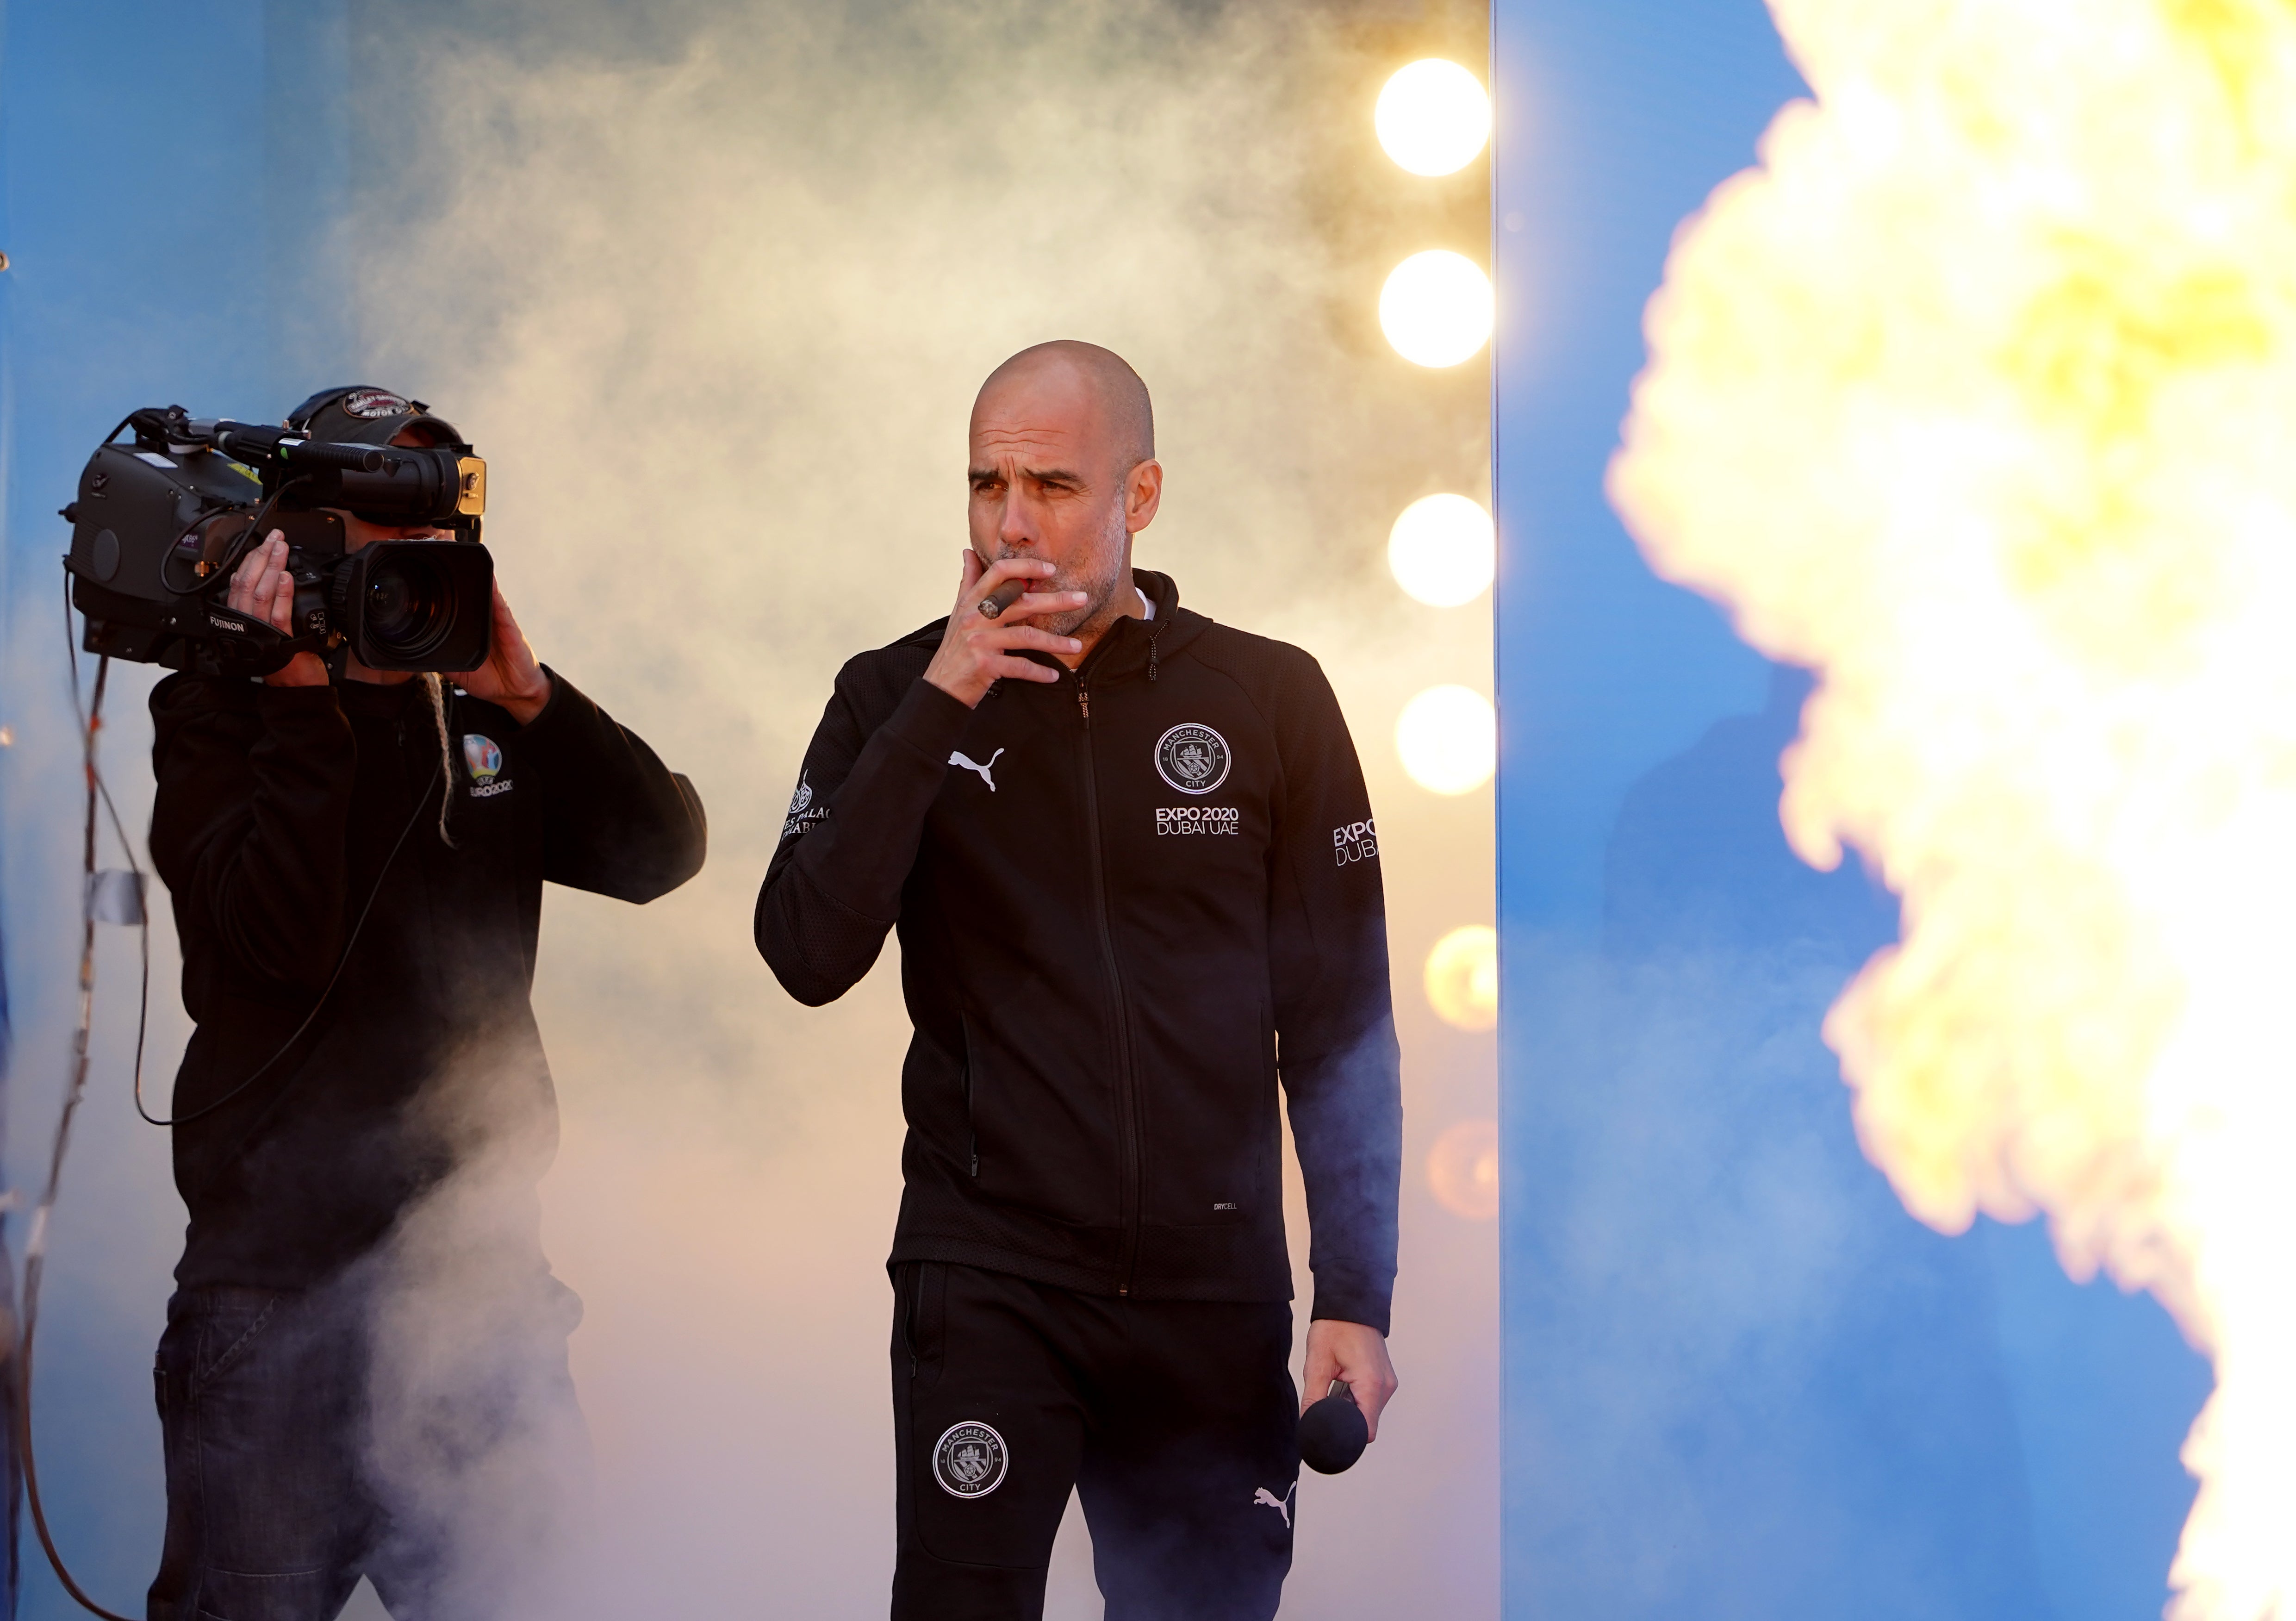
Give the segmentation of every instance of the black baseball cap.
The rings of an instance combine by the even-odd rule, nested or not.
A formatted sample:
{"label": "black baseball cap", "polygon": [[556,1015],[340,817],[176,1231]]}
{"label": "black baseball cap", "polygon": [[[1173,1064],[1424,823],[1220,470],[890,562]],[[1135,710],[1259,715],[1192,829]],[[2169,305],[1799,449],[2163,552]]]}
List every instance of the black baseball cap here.
{"label": "black baseball cap", "polygon": [[411,425],[418,424],[430,442],[468,451],[471,448],[453,424],[431,414],[424,403],[371,384],[332,387],[314,394],[288,415],[283,424],[319,441],[387,445]]}

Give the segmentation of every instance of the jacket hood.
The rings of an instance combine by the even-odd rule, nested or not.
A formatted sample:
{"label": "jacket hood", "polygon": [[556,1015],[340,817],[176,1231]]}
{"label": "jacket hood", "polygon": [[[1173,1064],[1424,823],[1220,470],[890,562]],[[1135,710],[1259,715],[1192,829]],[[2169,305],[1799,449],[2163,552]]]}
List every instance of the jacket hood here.
{"label": "jacket hood", "polygon": [[1103,679],[1134,674],[1152,668],[1193,642],[1211,622],[1206,616],[1181,608],[1177,585],[1171,577],[1155,571],[1133,570],[1134,583],[1155,607],[1152,620],[1119,619],[1086,660],[1082,669]]}

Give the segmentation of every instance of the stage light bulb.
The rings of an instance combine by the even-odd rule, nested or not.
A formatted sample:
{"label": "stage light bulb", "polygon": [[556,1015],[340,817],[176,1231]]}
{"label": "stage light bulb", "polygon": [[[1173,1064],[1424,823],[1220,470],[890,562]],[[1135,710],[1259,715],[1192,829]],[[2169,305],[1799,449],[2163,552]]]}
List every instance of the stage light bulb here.
{"label": "stage light bulb", "polygon": [[1428,1156],[1427,1172],[1430,1189],[1439,1203],[1453,1214],[1472,1222],[1496,1219],[1500,1210],[1500,1146],[1496,1123],[1489,1118],[1459,1122],[1439,1134]]}
{"label": "stage light bulb", "polygon": [[1405,509],[1391,529],[1387,554],[1392,573],[1405,592],[1420,602],[1439,607],[1458,606],[1472,601],[1491,585],[1495,571],[1495,528],[1491,516],[1480,504],[1464,496],[1445,493],[1423,498]]}
{"label": "stage light bulb", "polygon": [[1442,1020],[1469,1033],[1492,1030],[1497,1023],[1499,988],[1497,936],[1494,928],[1480,924],[1457,927],[1442,937],[1429,953],[1423,980],[1429,1002]]}
{"label": "stage light bulb", "polygon": [[1489,701],[1462,685],[1439,685],[1416,695],[1404,708],[1396,725],[1396,744],[1406,771],[1417,785],[1439,794],[1456,795],[1474,791],[1492,778],[1496,765],[1496,713]]}
{"label": "stage light bulb", "polygon": [[1388,80],[1376,103],[1374,123],[1382,148],[1401,168],[1419,176],[1436,177],[1456,172],[1475,158],[1487,144],[1491,128],[1491,105],[1483,86],[1472,72],[1455,62],[1439,58],[1418,61],[1399,70]]}
{"label": "stage light bulb", "polygon": [[1439,368],[1459,365],[1480,350],[1492,333],[1495,299],[1488,277],[1473,261],[1448,250],[1430,250],[1406,258],[1388,276],[1379,300],[1380,326],[1394,348],[1408,360],[1425,367]]}

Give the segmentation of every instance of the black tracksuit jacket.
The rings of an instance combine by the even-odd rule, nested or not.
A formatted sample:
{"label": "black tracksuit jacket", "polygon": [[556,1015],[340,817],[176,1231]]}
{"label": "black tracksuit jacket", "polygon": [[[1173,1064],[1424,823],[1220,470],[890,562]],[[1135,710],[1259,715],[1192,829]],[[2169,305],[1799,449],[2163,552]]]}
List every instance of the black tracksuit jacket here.
{"label": "black tracksuit jacket", "polygon": [[449,697],[451,849],[437,832],[443,761],[435,716],[422,682],[275,688],[253,681],[175,675],[155,687],[153,860],[170,891],[183,952],[183,1000],[195,1024],[175,1087],[173,1113],[193,1115],[236,1088],[291,1035],[329,980],[370,893],[373,908],[313,1027],[253,1087],[174,1131],[175,1174],[190,1217],[178,1285],[296,1288],[323,1283],[375,1246],[413,1201],[472,1153],[502,1148],[537,1181],[555,1144],[555,1100],[529,999],[545,880],[642,902],[677,886],[702,864],[706,825],[692,786],[554,672],[553,697],[529,725],[470,696]]}
{"label": "black tracksuit jacket", "polygon": [[897,926],[913,1038],[903,1072],[905,1190],[891,1259],[972,1264],[1085,1292],[1162,1299],[1284,1300],[1292,1293],[1283,1220],[1278,1082],[1286,1095],[1310,1214],[1315,1314],[1387,1328],[1395,1263],[1401,1109],[1375,831],[1353,745],[1326,679],[1306,653],[1184,612],[1168,577],[1137,572],[1154,619],[1124,619],[1057,685],[1001,681],[972,710],[920,679],[944,633],[944,620],[845,665],[815,737],[755,914],[758,947],[791,995],[811,1006],[835,1000],[865,974]]}

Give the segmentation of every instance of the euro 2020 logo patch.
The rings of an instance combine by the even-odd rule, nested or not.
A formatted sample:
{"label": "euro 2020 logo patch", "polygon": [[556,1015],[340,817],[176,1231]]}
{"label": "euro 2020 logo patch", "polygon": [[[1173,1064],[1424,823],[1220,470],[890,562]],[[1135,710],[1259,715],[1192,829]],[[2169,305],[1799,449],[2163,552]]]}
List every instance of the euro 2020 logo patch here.
{"label": "euro 2020 logo patch", "polygon": [[1002,1484],[1007,1471],[1008,1453],[1002,1437],[995,1428],[980,1421],[966,1420],[951,1426],[937,1442],[932,1462],[934,1477],[945,1491],[964,1500],[986,1496]]}
{"label": "euro 2020 logo patch", "polygon": [[489,783],[499,774],[502,764],[502,755],[498,745],[483,735],[469,734],[463,737],[463,752],[468,771],[474,782]]}
{"label": "euro 2020 logo patch", "polygon": [[1192,794],[1205,794],[1219,787],[1228,775],[1232,757],[1230,748],[1218,732],[1200,723],[1184,723],[1168,729],[1156,743],[1154,765],[1162,779],[1177,791]]}

